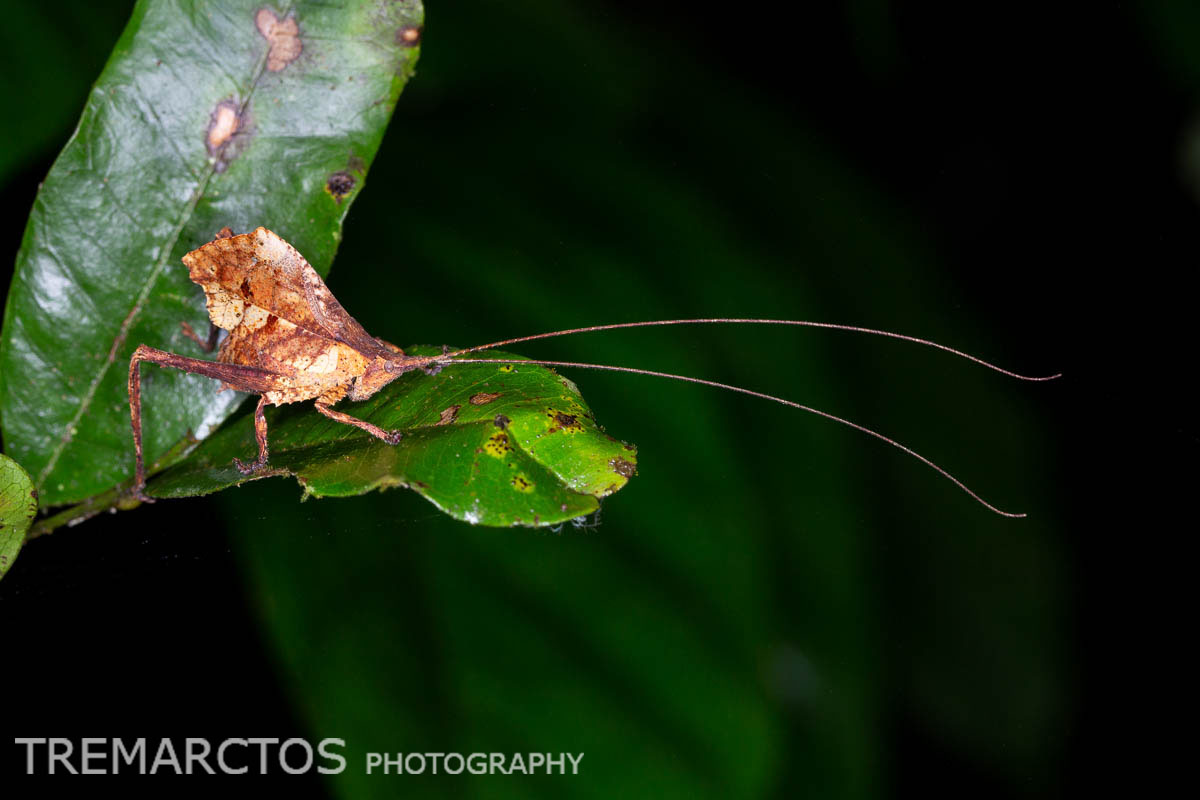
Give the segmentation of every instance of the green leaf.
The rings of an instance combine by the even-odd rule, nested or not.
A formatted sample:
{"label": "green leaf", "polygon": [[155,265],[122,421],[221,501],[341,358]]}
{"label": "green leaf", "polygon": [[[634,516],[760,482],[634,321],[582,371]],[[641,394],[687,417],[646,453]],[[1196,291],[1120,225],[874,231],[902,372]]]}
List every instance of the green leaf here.
{"label": "green leaf", "polygon": [[[141,0],[88,99],[80,123],[39,191],[19,252],[0,340],[0,414],[7,450],[29,470],[46,506],[75,502],[108,489],[131,475],[133,463],[126,392],[126,370],[131,351],[141,342],[190,356],[200,352],[180,331],[180,322],[207,329],[203,298],[178,260],[227,225],[239,232],[265,225],[287,237],[323,275],[330,267],[350,203],[358,195],[402,87],[414,71],[422,12],[419,1],[349,0],[343,4],[178,0]],[[147,457],[152,462],[192,434],[201,437],[229,414],[240,399],[203,378],[177,373],[160,375],[147,390]]]}
{"label": "green leaf", "polygon": [[[149,494],[159,497],[182,497],[208,493],[270,475],[295,475],[310,496],[355,496],[380,487],[409,486],[455,519],[492,526],[555,524],[596,511],[599,500],[623,487],[636,469],[636,449],[603,433],[573,382],[544,367],[507,363],[450,365],[433,377],[416,371],[400,377],[367,401],[339,408],[386,429],[402,429],[405,437],[394,447],[356,428],[327,419],[304,405],[268,413],[269,469],[251,477],[243,476],[231,462],[236,456],[247,460],[257,452],[251,420],[239,418],[205,441],[194,453],[150,482]],[[417,355],[436,355],[441,348],[415,347],[405,351]],[[519,358],[493,351],[484,357],[499,359]]]}
{"label": "green leaf", "polygon": [[0,455],[0,579],[10,569],[25,540],[26,533],[38,509],[37,493],[28,474],[17,463],[7,456]]}

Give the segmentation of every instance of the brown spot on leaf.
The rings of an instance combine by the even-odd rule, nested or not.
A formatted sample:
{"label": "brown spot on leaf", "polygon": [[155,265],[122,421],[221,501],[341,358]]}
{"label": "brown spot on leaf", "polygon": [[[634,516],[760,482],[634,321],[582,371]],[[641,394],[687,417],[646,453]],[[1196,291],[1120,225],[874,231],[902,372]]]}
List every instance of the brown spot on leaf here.
{"label": "brown spot on leaf", "polygon": [[[218,103],[213,109],[205,133],[205,144],[207,152],[214,163],[214,170],[218,173],[223,172],[245,147],[253,136],[254,129],[253,118],[248,106],[235,98],[226,98]],[[227,238],[218,233],[217,239]]]}
{"label": "brown spot on leaf", "polygon": [[339,203],[353,190],[356,184],[356,180],[354,176],[345,171],[339,171],[333,173],[328,177],[325,188],[328,193]]}
{"label": "brown spot on leaf", "polygon": [[206,144],[210,156],[217,157],[240,128],[242,123],[239,104],[233,100],[229,99],[219,102],[212,112],[206,134]]}
{"label": "brown spot on leaf", "polygon": [[583,427],[578,420],[579,415],[566,413],[552,408],[547,408],[546,413],[551,422],[551,426],[545,431],[550,434],[561,432],[573,434],[582,432]]}
{"label": "brown spot on leaf", "polygon": [[214,237],[214,241],[221,239],[231,238],[235,235],[232,230],[229,226],[224,226],[221,230],[217,232],[216,236]]}
{"label": "brown spot on leaf", "polygon": [[498,392],[493,393],[481,392],[470,397],[469,402],[473,405],[480,406],[488,404],[502,396],[502,393]]}
{"label": "brown spot on leaf", "polygon": [[440,414],[439,421],[433,424],[440,426],[443,425],[451,424],[456,421],[461,405],[456,404],[444,409]]}
{"label": "brown spot on leaf", "polygon": [[405,25],[398,30],[396,36],[396,43],[403,47],[415,47],[421,42],[422,28],[416,25]]}
{"label": "brown spot on leaf", "polygon": [[239,289],[240,293],[243,298],[248,299],[251,297],[251,285],[248,277],[245,277],[241,283]]}
{"label": "brown spot on leaf", "polygon": [[302,45],[299,35],[298,25],[294,16],[289,16],[281,21],[272,10],[264,7],[258,10],[255,17],[255,23],[259,32],[267,41],[269,46],[266,65],[268,70],[274,72],[281,71],[302,53]]}
{"label": "brown spot on leaf", "polygon": [[494,420],[494,425],[502,430],[506,430],[511,421],[508,417],[502,414],[498,414]]}
{"label": "brown spot on leaf", "polygon": [[636,465],[633,463],[621,457],[615,457],[609,461],[609,467],[618,474],[626,478],[630,478],[636,474]]}

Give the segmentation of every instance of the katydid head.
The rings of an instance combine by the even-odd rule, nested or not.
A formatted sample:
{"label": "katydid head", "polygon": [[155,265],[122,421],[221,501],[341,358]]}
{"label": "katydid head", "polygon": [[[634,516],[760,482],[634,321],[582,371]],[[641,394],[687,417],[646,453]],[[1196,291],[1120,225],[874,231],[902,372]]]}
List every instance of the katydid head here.
{"label": "katydid head", "polygon": [[381,346],[381,352],[377,352],[372,355],[364,372],[353,381],[347,393],[348,398],[353,401],[363,400],[369,398],[401,375],[424,365],[429,359],[404,355],[402,349],[381,339],[375,339]]}
{"label": "katydid head", "polygon": [[355,401],[366,400],[399,376],[401,372],[391,370],[392,361],[377,356],[371,359],[363,373],[352,381],[347,393],[348,399]]}

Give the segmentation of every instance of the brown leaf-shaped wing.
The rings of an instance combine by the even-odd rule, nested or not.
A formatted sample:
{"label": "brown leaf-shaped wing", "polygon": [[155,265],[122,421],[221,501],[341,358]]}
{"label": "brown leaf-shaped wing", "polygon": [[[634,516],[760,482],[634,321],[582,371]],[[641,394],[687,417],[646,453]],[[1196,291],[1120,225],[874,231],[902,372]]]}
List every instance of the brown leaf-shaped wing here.
{"label": "brown leaf-shaped wing", "polygon": [[260,226],[251,233],[217,239],[183,256],[191,279],[204,289],[211,320],[219,327],[232,331],[238,326],[249,306],[256,306],[310,333],[342,343],[369,357],[378,354],[386,356],[391,355],[344,310],[309,263],[282,237]]}
{"label": "brown leaf-shaped wing", "polygon": [[307,303],[310,311],[318,323],[334,339],[350,346],[365,356],[377,355],[386,359],[396,356],[398,349],[391,350],[369,334],[339,303],[315,271],[310,267],[301,274]]}

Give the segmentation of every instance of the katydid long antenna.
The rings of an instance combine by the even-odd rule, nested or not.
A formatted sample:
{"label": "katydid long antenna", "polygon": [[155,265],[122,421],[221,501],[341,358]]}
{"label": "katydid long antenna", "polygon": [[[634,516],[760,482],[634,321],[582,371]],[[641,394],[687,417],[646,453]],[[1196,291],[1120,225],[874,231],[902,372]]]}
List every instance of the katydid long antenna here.
{"label": "katydid long antenna", "polygon": [[489,363],[591,369],[644,375],[698,384],[752,396],[807,412],[865,433],[898,449],[934,470],[988,510],[1005,517],[1024,518],[1027,514],[1004,511],[986,501],[950,472],[912,449],[889,437],[857,423],[821,410],[779,397],[737,386],[700,378],[633,367],[556,360],[467,358],[461,356],[508,345],[574,334],[628,328],[699,324],[767,324],[800,326],[862,333],[890,338],[934,348],[976,363],[1001,374],[1024,381],[1046,381],[1060,377],[1061,373],[1045,376],[1029,376],[1010,371],[975,356],[933,341],[888,331],[855,326],[809,321],[737,318],[694,319],[643,321],[589,326],[507,339],[463,349],[429,358],[429,362],[444,366],[456,363]]}
{"label": "katydid long antenna", "polygon": [[1010,371],[973,355],[930,340],[884,330],[855,326],[814,321],[746,318],[701,318],[615,323],[568,329],[507,339],[471,347],[448,353],[445,357],[450,358],[514,344],[575,334],[642,327],[711,324],[754,324],[809,327],[866,334],[890,338],[933,348],[976,363],[1001,374],[1020,380],[1035,382],[1046,381],[1061,377],[1061,373],[1045,376],[1029,376]]}

